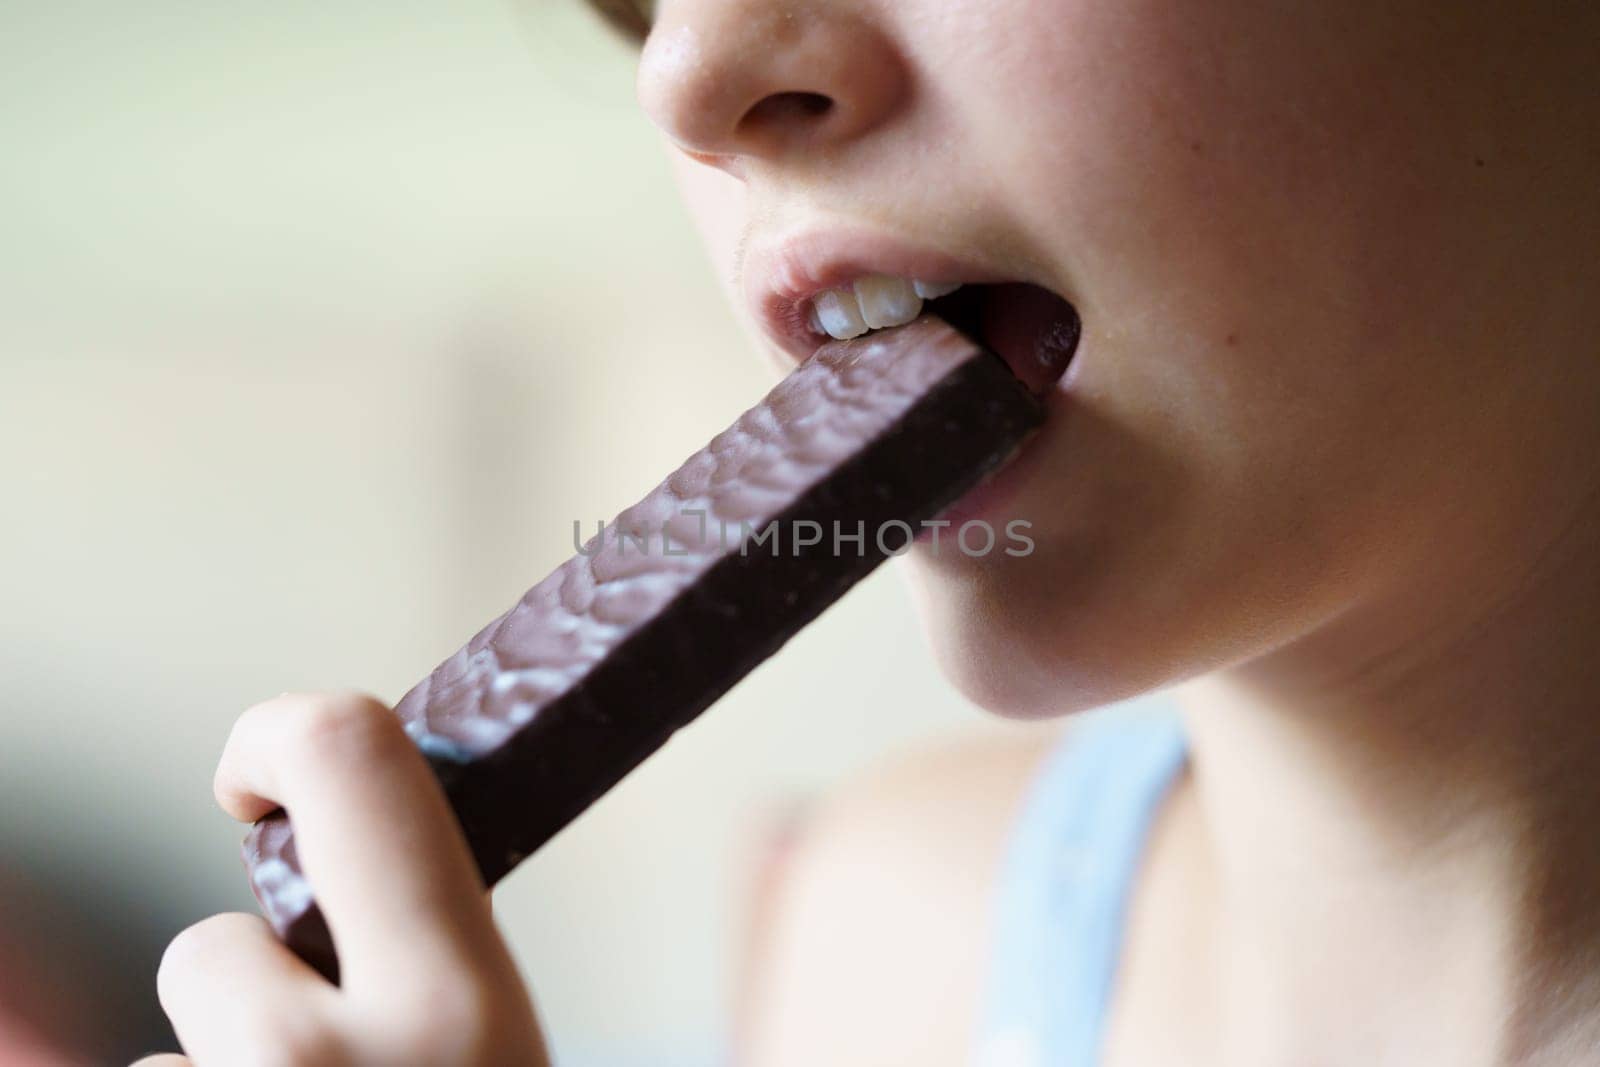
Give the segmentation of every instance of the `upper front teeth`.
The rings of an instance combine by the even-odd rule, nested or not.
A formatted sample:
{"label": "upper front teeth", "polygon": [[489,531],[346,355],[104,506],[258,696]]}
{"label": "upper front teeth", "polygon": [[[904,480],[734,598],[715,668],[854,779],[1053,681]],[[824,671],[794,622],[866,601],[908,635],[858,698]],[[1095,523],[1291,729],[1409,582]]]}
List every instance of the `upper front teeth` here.
{"label": "upper front teeth", "polygon": [[837,289],[826,291],[818,295],[814,302],[815,320],[814,325],[832,337],[839,339],[848,339],[864,334],[868,329],[857,295],[850,289]]}
{"label": "upper front teeth", "polygon": [[961,287],[961,283],[933,283],[916,280],[912,284],[917,295],[925,299],[935,299],[955,291]]}
{"label": "upper front teeth", "polygon": [[855,282],[850,288],[830,289],[817,295],[812,304],[812,326],[822,332],[841,340],[859,336],[871,329],[892,327],[911,322],[920,314],[924,299],[933,299],[958,289],[958,284],[929,283],[884,275],[869,275]]}

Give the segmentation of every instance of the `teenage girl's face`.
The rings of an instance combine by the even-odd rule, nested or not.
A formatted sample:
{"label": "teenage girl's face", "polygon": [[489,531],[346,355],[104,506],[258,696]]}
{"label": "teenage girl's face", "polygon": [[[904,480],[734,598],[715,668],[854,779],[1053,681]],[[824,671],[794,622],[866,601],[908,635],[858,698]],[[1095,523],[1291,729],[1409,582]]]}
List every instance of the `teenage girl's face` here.
{"label": "teenage girl's face", "polygon": [[[872,273],[943,282],[1026,282],[1065,298],[1081,315],[1083,338],[1065,377],[1051,388],[1049,426],[966,516],[1031,522],[1032,554],[913,551],[917,595],[943,665],[971,697],[1000,712],[1042,715],[1102,703],[1281,646],[1365,602],[1394,593],[1413,574],[1458,551],[1453,532],[1472,528],[1475,470],[1526,428],[1509,405],[1486,414],[1485,400],[1526,389],[1501,347],[1511,326],[1495,317],[1498,276],[1481,265],[1499,235],[1491,221],[1506,195],[1498,84],[1542,42],[1540,18],[1517,30],[1493,25],[1484,4],[1234,0],[664,0],[642,54],[638,89],[644,108],[679,151],[686,193],[734,292],[779,361],[800,361],[823,339],[809,332],[815,294]],[[992,301],[983,332],[1013,362],[1051,300]]]}

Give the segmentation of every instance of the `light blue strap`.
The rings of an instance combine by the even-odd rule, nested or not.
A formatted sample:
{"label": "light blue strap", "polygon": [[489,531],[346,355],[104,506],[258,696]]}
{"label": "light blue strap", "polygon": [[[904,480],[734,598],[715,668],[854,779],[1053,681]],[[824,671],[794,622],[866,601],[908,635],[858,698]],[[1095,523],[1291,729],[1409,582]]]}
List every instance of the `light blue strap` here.
{"label": "light blue strap", "polygon": [[1059,748],[1048,759],[1029,792],[1001,872],[996,904],[991,970],[974,1055],[974,1067],[1093,1067],[1097,1062],[1106,1010],[1116,971],[1127,904],[1152,818],[1185,759],[1185,737],[1176,711],[1166,705],[1143,703],[1119,706],[1087,714],[1071,727]]}

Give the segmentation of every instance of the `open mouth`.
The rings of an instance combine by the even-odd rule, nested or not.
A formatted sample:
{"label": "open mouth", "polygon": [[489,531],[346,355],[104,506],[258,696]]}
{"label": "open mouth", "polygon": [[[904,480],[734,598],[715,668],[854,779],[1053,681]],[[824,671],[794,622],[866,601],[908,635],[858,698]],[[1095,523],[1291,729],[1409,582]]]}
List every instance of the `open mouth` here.
{"label": "open mouth", "polygon": [[935,314],[1000,356],[1021,381],[1041,393],[1064,374],[1077,348],[1082,329],[1077,312],[1066,299],[1041,286],[1020,282],[962,284],[932,283],[875,273],[855,280],[851,285],[823,290],[810,298],[805,320],[816,343],[828,338],[843,340],[908,323],[925,313]]}

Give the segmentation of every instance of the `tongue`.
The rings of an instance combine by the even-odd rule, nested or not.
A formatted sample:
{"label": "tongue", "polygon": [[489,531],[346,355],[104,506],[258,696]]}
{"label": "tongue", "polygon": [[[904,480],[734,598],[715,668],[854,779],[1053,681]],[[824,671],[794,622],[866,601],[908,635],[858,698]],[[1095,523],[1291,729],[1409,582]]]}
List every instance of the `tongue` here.
{"label": "tongue", "polygon": [[980,287],[977,327],[981,341],[1004,360],[1016,376],[1036,393],[1043,393],[1063,375],[1076,349],[1081,331],[1079,318],[1070,304],[1048,290],[1030,284],[1011,283]]}

